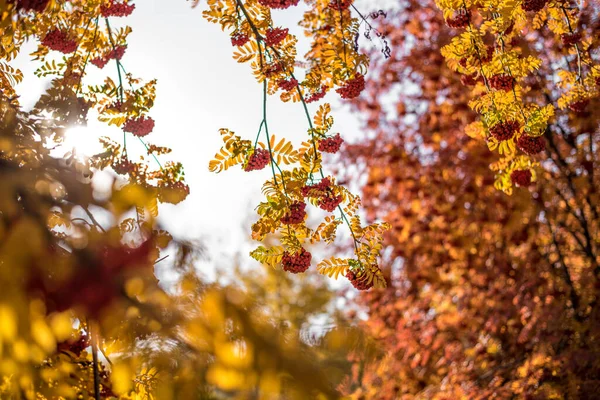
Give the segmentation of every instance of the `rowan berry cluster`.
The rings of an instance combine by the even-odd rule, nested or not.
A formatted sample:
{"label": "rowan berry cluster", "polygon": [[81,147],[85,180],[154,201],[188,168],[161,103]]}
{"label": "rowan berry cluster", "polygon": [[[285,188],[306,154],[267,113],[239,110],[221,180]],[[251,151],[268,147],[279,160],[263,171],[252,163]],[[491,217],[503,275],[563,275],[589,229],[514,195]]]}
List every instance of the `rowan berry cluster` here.
{"label": "rowan berry cluster", "polygon": [[68,33],[59,29],[54,29],[47,34],[41,42],[45,46],[52,50],[58,51],[67,54],[71,53],[77,50],[78,45],[76,41],[69,38]]}
{"label": "rowan berry cluster", "polygon": [[561,40],[564,45],[573,45],[580,42],[582,38],[582,37],[581,33],[566,33],[561,35]]}
{"label": "rowan berry cluster", "polygon": [[297,224],[303,222],[306,216],[305,207],[306,209],[306,203],[302,202],[293,202],[289,207],[289,212],[280,219],[283,224],[290,225]]}
{"label": "rowan berry cluster", "polygon": [[523,187],[529,186],[531,184],[532,174],[530,170],[515,170],[510,174],[511,180],[512,182],[517,185]]}
{"label": "rowan berry cluster", "polygon": [[277,9],[286,9],[292,6],[296,6],[299,2],[299,0],[258,0],[259,4],[266,7]]}
{"label": "rowan berry cluster", "polygon": [[524,0],[521,4],[522,9],[525,11],[530,11],[537,12],[544,8],[544,7],[548,1],[549,0]]}
{"label": "rowan berry cluster", "polygon": [[367,290],[373,287],[373,282],[368,282],[365,276],[355,272],[351,270],[348,270],[345,276],[351,283],[355,289],[360,290]]}
{"label": "rowan berry cluster", "polygon": [[353,4],[353,0],[331,0],[328,6],[330,8],[338,11],[342,11],[347,9]]}
{"label": "rowan berry cluster", "polygon": [[19,10],[32,11],[43,12],[50,0],[16,0],[16,8]]}
{"label": "rowan berry cluster", "polygon": [[283,66],[280,62],[276,62],[271,64],[270,64],[265,67],[265,72],[264,72],[267,77],[270,77],[279,73],[283,70]]}
{"label": "rowan berry cluster", "polygon": [[365,82],[363,74],[357,73],[355,77],[349,80],[341,87],[335,90],[344,99],[352,99],[358,97],[365,87]]}
{"label": "rowan berry cluster", "polygon": [[576,113],[583,113],[587,107],[589,103],[589,99],[583,99],[570,103],[568,106],[570,110]]}
{"label": "rowan berry cluster", "polygon": [[539,153],[544,150],[545,146],[544,139],[541,137],[534,137],[524,134],[519,137],[516,144],[518,148],[525,153],[529,155],[534,155]]}
{"label": "rowan berry cluster", "polygon": [[302,195],[305,197],[309,197],[318,199],[318,206],[325,211],[332,212],[339,206],[343,200],[342,196],[334,194],[329,178],[324,178],[317,184],[304,186],[301,190]]}
{"label": "rowan berry cluster", "polygon": [[288,28],[272,28],[267,30],[265,38],[265,42],[267,46],[275,46],[282,42],[286,38],[288,34],[289,30]]}
{"label": "rowan berry cluster", "polygon": [[299,252],[292,254],[286,251],[283,254],[282,262],[283,270],[287,272],[296,273],[302,273],[306,271],[310,266],[312,257],[311,253],[302,248]]}
{"label": "rowan berry cluster", "polygon": [[90,63],[101,69],[111,60],[113,59],[117,60],[121,60],[127,48],[127,45],[121,45],[119,46],[115,46],[109,53],[102,57],[97,57],[91,60],[90,59]]}
{"label": "rowan berry cluster", "polygon": [[256,170],[261,170],[267,166],[270,162],[271,158],[269,151],[265,149],[256,148],[252,154],[249,158],[244,170],[248,172]]}
{"label": "rowan berry cluster", "polygon": [[327,86],[323,85],[322,85],[319,91],[313,93],[308,97],[305,99],[306,103],[310,103],[318,101],[324,97],[326,95],[327,91]]}
{"label": "rowan berry cluster", "polygon": [[511,121],[502,122],[497,124],[490,128],[490,133],[493,137],[499,141],[505,141],[513,138],[515,134],[519,128],[519,123],[516,121],[511,120]]}
{"label": "rowan berry cluster", "polygon": [[337,153],[342,145],[343,141],[339,133],[333,137],[329,137],[325,139],[320,141],[318,147],[319,151],[327,153]]}
{"label": "rowan berry cluster", "polygon": [[123,126],[123,131],[129,132],[138,137],[143,137],[149,134],[153,130],[155,125],[155,121],[150,117],[141,116],[137,118],[129,118]]}
{"label": "rowan berry cluster", "polygon": [[231,40],[232,46],[242,46],[249,42],[249,36],[243,33],[237,32],[232,35]]}
{"label": "rowan berry cluster", "polygon": [[105,4],[101,6],[100,10],[102,17],[123,17],[127,16],[131,14],[135,8],[135,4],[131,4],[124,2],[118,2],[114,0],[111,0],[109,4]]}
{"label": "rowan berry cluster", "polygon": [[131,162],[126,155],[123,155],[118,162],[114,163],[112,166],[113,170],[118,174],[122,175],[126,175],[134,170],[134,163]]}
{"label": "rowan berry cluster", "polygon": [[461,83],[465,86],[474,86],[477,82],[479,80],[477,76],[477,74],[471,74],[469,75],[461,75]]}
{"label": "rowan berry cluster", "polygon": [[505,74],[498,74],[492,76],[489,80],[490,86],[494,89],[499,90],[508,91],[512,90],[514,79],[511,75]]}
{"label": "rowan berry cluster", "polygon": [[452,18],[448,18],[446,21],[447,25],[452,28],[463,28],[469,25],[470,19],[470,12],[461,10],[461,12],[457,12]]}
{"label": "rowan berry cluster", "polygon": [[278,81],[278,87],[284,90],[285,91],[289,91],[293,90],[298,86],[298,82],[296,79],[292,78],[288,80],[282,80]]}

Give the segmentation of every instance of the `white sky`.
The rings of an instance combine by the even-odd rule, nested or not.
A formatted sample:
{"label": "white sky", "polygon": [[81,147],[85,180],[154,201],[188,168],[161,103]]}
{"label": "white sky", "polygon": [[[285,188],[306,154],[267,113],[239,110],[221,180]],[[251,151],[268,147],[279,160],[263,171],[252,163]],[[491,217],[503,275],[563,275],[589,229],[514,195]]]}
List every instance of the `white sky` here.
{"label": "white sky", "polygon": [[[122,62],[128,72],[146,80],[157,78],[157,100],[150,114],[156,121],[155,129],[147,139],[153,144],[170,146],[174,151],[163,158],[182,162],[191,191],[186,201],[176,206],[164,205],[160,209],[161,222],[175,237],[189,239],[202,239],[213,259],[228,258],[241,251],[243,258],[256,243],[247,243],[251,225],[256,218],[253,210],[260,200],[262,183],[271,176],[269,169],[247,173],[237,167],[219,174],[208,172],[208,162],[222,145],[218,129],[225,127],[250,140],[254,140],[262,115],[262,86],[254,81],[248,64],[238,64],[233,60],[230,39],[217,25],[208,23],[201,15],[202,5],[193,10],[187,1],[138,0],[133,14],[125,19],[112,18],[111,24],[116,26],[125,23],[134,28],[128,39],[128,48]],[[290,138],[297,145],[306,138],[307,123],[301,104],[283,104],[276,95],[269,99],[269,128],[273,135]],[[17,64],[25,72],[25,82],[17,88],[25,107],[31,105],[41,94],[43,82],[32,74],[37,64],[28,62],[28,53],[36,47],[32,44],[26,47]],[[339,131],[343,137],[357,137],[359,122],[348,112],[340,109],[340,104],[335,94],[324,99],[333,103],[335,123],[334,132]],[[302,14],[300,7],[274,13],[275,24],[287,27],[302,40],[303,35],[296,25]],[[77,131],[77,135],[89,135],[92,140],[101,135],[120,137],[122,133],[118,128],[107,126],[91,119],[87,129]],[[89,64],[89,83],[100,83],[108,73],[116,81],[116,68],[113,61],[101,71]],[[129,138],[127,148],[142,147],[140,143]],[[297,54],[302,55],[305,49],[301,47]]]}

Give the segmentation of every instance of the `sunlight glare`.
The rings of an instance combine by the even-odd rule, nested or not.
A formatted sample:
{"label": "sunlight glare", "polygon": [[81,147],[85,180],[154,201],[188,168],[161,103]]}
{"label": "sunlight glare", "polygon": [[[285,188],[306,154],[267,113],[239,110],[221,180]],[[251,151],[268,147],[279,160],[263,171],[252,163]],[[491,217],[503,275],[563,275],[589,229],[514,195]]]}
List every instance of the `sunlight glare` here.
{"label": "sunlight glare", "polygon": [[77,126],[67,130],[64,136],[64,141],[61,147],[68,151],[72,151],[81,157],[89,157],[101,152],[102,151],[102,147],[99,141],[99,134],[88,127],[82,126]]}

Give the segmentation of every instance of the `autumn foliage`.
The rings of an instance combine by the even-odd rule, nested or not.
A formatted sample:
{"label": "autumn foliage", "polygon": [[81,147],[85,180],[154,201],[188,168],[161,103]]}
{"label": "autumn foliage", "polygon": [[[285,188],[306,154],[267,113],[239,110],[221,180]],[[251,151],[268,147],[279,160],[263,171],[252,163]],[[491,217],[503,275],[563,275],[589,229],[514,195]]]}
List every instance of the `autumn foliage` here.
{"label": "autumn foliage", "polygon": [[[365,2],[343,0],[214,0],[190,2],[203,8],[202,16],[226,33],[234,61],[248,65],[248,73],[262,89],[256,136],[238,135],[225,127],[218,132],[224,144],[207,164],[215,174],[236,167],[244,174],[269,171],[248,237],[262,243],[249,254],[263,266],[249,270],[222,265],[218,272],[228,283],[209,282],[194,269],[202,246],[176,240],[157,223],[160,203],[179,204],[190,192],[181,163],[167,159],[171,149],[154,144],[156,80],[126,71],[129,26],[115,28],[114,19],[126,20],[140,5],[127,0],[0,0],[0,397],[10,399],[219,399],[223,398],[486,399],[593,399],[600,389],[600,343],[599,173],[600,7],[592,1],[546,0],[401,0],[388,8],[361,10]],[[85,125],[92,114],[123,137],[118,141],[100,137],[103,151],[84,159],[73,152],[57,155],[66,130]],[[30,110],[21,107],[17,85],[25,78],[14,62],[27,40],[37,45],[32,54],[36,77],[52,77],[51,85]],[[269,130],[269,102],[280,100],[305,112],[305,138],[300,144]],[[325,99],[346,103],[362,119],[361,137],[353,142],[335,130],[332,107]],[[297,37],[275,17],[281,12],[297,15],[304,37]],[[168,261],[175,281],[168,285],[157,280],[154,267]],[[91,182],[102,171],[113,179],[101,195]],[[341,293],[327,286],[329,281],[314,272],[345,281]],[[103,82],[88,82],[90,68],[103,70]],[[366,180],[364,187],[350,187],[358,171]],[[300,40],[306,40],[306,54],[296,52]],[[315,320],[326,326],[314,333]]]}

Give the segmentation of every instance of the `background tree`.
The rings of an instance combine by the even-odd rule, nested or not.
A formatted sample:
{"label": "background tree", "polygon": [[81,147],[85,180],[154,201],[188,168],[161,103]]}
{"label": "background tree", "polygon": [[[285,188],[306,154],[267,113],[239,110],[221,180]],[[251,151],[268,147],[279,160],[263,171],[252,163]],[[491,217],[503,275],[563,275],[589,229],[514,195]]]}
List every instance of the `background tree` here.
{"label": "background tree", "polygon": [[[362,160],[368,180],[362,194],[368,215],[389,221],[394,226],[387,238],[392,251],[385,272],[391,287],[362,295],[370,316],[364,327],[378,340],[386,355],[371,365],[356,357],[354,374],[345,388],[357,398],[418,398],[439,399],[470,398],[594,398],[598,389],[598,257],[598,114],[565,104],[564,86],[568,84],[567,74],[594,75],[593,61],[597,62],[598,8],[593,2],[582,2],[580,9],[567,2],[538,2],[541,10],[524,12],[531,2],[505,4],[516,16],[515,35],[480,34],[479,40],[488,50],[479,61],[473,49],[465,67],[447,55],[453,37],[464,30],[477,33],[503,21],[493,7],[505,7],[499,2],[491,2],[487,10],[478,4],[456,2],[456,13],[438,13],[434,3],[403,1],[386,18],[370,22],[390,41],[391,60],[376,59],[365,94],[354,103],[365,116],[365,126],[371,137],[348,149],[346,157]],[[502,57],[508,43],[519,54],[542,60],[538,69],[519,80],[517,101],[543,108],[550,104],[556,113],[542,133],[540,154],[522,159],[518,152],[496,157],[484,145],[496,150],[499,143],[516,135],[499,140],[499,133],[484,115],[483,122],[472,109],[487,90],[502,101],[494,89],[486,88],[487,74]],[[555,10],[564,7],[577,38],[574,50],[571,33],[556,36]],[[591,111],[598,101],[596,89],[584,92]],[[494,190],[493,183],[513,196]],[[477,74],[468,69],[480,62]],[[450,58],[447,67],[442,52]],[[515,100],[510,90],[507,102]],[[588,81],[580,87],[597,83]]]}

